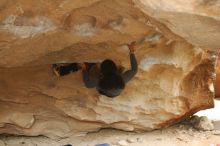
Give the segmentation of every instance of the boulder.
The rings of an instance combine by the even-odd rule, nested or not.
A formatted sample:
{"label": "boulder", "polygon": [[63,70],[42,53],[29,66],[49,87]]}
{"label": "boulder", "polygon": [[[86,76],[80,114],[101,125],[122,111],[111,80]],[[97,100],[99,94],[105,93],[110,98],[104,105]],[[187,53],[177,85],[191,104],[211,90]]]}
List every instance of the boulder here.
{"label": "boulder", "polygon": [[209,119],[205,116],[200,116],[202,117],[197,116],[193,116],[192,118],[191,116],[190,122],[189,120],[190,124],[192,124],[193,127],[199,130],[205,131],[209,131],[214,130],[214,125],[212,121],[212,120]]}
{"label": "boulder", "polygon": [[[104,128],[113,128],[128,131],[148,131],[169,126],[201,110],[213,107],[215,68],[217,53],[208,50],[205,46],[209,46],[211,50],[215,50],[215,42],[194,41],[200,38],[197,32],[190,31],[182,33],[169,28],[169,26],[151,13],[143,11],[143,5],[139,5],[141,1],[123,0],[76,0],[72,1],[62,0],[49,0],[45,1],[33,0],[16,0],[12,1],[0,0],[0,7],[0,121],[0,133],[32,136],[43,135],[54,138],[61,137],[67,137],[71,135],[81,135]],[[139,66],[137,75],[128,83],[121,95],[113,99],[100,94],[94,89],[89,89],[83,84],[81,70],[62,77],[58,77],[52,72],[51,64],[55,63],[92,62],[100,62],[108,57],[128,70],[130,66],[127,44],[136,40],[136,55]],[[190,29],[193,20],[186,23],[179,20],[178,17],[174,17],[177,22]],[[184,37],[184,33],[190,34],[192,38]],[[205,28],[199,25],[200,30]]]}

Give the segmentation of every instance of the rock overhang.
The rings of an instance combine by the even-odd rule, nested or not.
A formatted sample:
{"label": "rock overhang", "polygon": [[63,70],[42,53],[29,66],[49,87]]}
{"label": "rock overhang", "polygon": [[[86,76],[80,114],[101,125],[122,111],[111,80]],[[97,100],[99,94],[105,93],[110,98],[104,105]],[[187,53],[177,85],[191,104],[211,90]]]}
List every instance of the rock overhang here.
{"label": "rock overhang", "polygon": [[[0,87],[1,115],[0,122],[1,126],[0,132],[5,133],[25,135],[44,135],[52,137],[56,136],[63,137],[73,134],[85,133],[103,128],[113,128],[130,131],[145,131],[162,128],[171,125],[200,110],[213,107],[214,92],[212,88],[215,77],[215,69],[216,53],[208,51],[203,44],[192,43],[180,33],[173,32],[168,25],[150,13],[143,12],[135,1],[128,0],[124,1],[108,0],[78,1],[48,1],[44,3],[37,1],[16,1],[17,5],[8,2],[0,3],[4,7],[0,16],[1,23],[0,28]],[[129,82],[121,95],[113,99],[100,95],[93,89],[87,89],[82,82],[81,71],[59,78],[53,74],[51,67],[52,63],[90,62],[99,62],[107,58],[113,59],[117,63],[129,69],[128,49],[125,45],[132,41],[137,41],[136,55],[139,66],[138,73],[133,80]],[[215,48],[211,44],[209,51]]]}

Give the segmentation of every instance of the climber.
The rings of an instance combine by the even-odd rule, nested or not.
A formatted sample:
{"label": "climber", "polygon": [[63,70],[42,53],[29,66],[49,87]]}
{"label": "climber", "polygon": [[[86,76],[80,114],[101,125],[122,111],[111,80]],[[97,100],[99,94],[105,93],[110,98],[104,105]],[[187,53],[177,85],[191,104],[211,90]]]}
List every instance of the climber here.
{"label": "climber", "polygon": [[85,84],[87,88],[91,88],[96,87],[99,93],[107,96],[112,98],[119,95],[122,91],[124,89],[125,85],[128,81],[132,79],[137,72],[138,68],[137,67],[137,63],[134,52],[135,42],[131,42],[133,43],[127,45],[130,51],[130,57],[131,69],[125,72],[120,71],[121,69],[122,68],[116,66],[116,65],[112,60],[108,59],[104,60],[101,64],[97,63],[83,63],[80,65],[82,70],[83,78]]}

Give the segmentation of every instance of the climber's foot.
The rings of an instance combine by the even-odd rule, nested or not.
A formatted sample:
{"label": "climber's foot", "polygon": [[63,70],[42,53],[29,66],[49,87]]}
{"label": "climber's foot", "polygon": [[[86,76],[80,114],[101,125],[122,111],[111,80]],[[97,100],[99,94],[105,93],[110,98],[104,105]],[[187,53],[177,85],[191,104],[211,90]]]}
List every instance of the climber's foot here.
{"label": "climber's foot", "polygon": [[53,71],[56,75],[60,77],[60,76],[64,76],[70,74],[72,72],[78,71],[79,69],[79,67],[77,63],[70,63],[66,64],[53,64],[52,67]]}

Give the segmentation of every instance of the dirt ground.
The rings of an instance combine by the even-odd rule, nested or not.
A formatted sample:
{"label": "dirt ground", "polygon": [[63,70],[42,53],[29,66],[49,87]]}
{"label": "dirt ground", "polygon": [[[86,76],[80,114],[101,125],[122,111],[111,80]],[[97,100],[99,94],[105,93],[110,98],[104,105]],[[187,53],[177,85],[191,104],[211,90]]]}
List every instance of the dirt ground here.
{"label": "dirt ground", "polygon": [[107,129],[106,130],[102,130],[96,133],[91,133],[86,136],[82,137],[72,137],[67,139],[57,140],[52,140],[48,138],[44,137],[21,137],[1,136],[0,146],[60,146],[68,144],[75,146],[93,146],[97,144],[107,143],[113,146],[171,146],[217,146],[217,144],[220,144],[220,132],[216,131],[199,131],[187,125],[176,125],[167,129],[152,131],[154,132],[138,133],[133,133]]}
{"label": "dirt ground", "polygon": [[100,144],[107,143],[111,146],[220,146],[220,114],[217,112],[220,111],[220,101],[216,101],[216,105],[215,109],[208,110],[200,112],[196,115],[203,116],[208,116],[208,118],[214,120],[215,130],[211,131],[204,131],[198,130],[187,124],[178,124],[168,128],[160,130],[156,130],[151,132],[139,133],[126,132],[110,129],[101,130],[101,131],[88,134],[88,135],[80,137],[72,137],[64,139],[57,140],[53,140],[46,137],[23,137],[0,135],[0,146],[61,146],[69,144],[73,146],[95,146],[96,144]]}

